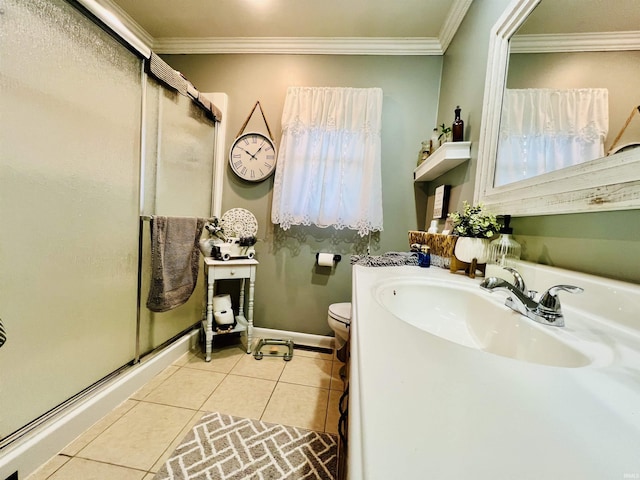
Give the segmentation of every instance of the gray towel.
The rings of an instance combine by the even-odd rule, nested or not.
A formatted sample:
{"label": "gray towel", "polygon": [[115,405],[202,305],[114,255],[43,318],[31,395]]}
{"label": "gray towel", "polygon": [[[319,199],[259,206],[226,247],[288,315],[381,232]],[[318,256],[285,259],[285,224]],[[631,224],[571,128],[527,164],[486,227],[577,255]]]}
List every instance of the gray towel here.
{"label": "gray towel", "polygon": [[154,216],[151,222],[151,285],[147,302],[147,308],[155,312],[164,312],[177,307],[187,302],[195,288],[199,269],[199,262],[200,252],[198,244],[204,226],[205,220],[200,218],[186,217],[172,217]]}

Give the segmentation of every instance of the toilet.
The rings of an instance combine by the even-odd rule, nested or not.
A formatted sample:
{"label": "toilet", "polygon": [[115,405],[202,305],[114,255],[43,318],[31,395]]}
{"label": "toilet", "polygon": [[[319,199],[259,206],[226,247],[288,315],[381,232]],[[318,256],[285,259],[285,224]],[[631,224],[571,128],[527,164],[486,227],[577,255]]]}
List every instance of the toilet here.
{"label": "toilet", "polygon": [[345,356],[344,348],[349,338],[349,331],[351,320],[351,302],[345,302],[343,303],[339,303],[331,304],[328,309],[328,324],[335,334],[335,349],[340,360],[344,361],[340,356]]}

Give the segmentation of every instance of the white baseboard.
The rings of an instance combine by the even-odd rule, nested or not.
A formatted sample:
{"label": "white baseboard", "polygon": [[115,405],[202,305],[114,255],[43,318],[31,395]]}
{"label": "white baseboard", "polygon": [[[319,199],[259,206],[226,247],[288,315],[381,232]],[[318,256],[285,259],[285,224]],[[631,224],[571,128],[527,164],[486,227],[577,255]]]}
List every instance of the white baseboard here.
{"label": "white baseboard", "polygon": [[272,338],[291,339],[295,344],[321,348],[334,349],[334,337],[289,331],[270,329],[258,327],[254,327],[253,332],[254,338],[260,337],[265,338]]}
{"label": "white baseboard", "polygon": [[29,433],[0,451],[0,479],[6,478],[15,472],[19,471],[19,478],[25,478],[62,450],[67,445],[104,416],[128,398],[156,375],[183,355],[198,345],[198,330],[188,333],[163,350],[142,360],[139,364],[130,367],[98,389],[86,398],[70,406]]}

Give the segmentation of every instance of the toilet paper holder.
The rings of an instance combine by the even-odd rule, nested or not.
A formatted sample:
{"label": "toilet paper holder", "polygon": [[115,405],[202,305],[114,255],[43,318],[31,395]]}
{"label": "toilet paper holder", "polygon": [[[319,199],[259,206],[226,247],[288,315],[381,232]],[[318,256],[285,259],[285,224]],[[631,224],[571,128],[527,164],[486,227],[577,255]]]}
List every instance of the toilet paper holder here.
{"label": "toilet paper holder", "polygon": [[[342,257],[338,254],[334,254],[333,257],[333,261],[337,263],[338,262],[340,261]],[[319,258],[320,253],[316,253],[315,258],[317,263]]]}

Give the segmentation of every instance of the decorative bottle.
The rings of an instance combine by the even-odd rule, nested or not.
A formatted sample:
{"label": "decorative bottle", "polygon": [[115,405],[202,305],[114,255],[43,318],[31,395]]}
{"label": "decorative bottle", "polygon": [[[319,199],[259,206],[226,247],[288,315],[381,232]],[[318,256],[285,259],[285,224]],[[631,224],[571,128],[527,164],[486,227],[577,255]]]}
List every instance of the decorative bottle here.
{"label": "decorative bottle", "polygon": [[421,245],[421,249],[419,253],[418,254],[418,262],[419,266],[425,268],[429,268],[431,263],[430,250],[429,246],[425,245]]}
{"label": "decorative bottle", "polygon": [[455,117],[454,121],[452,125],[452,142],[459,142],[463,141],[464,137],[464,123],[461,117],[461,111],[460,106],[457,106],[455,110]]}

